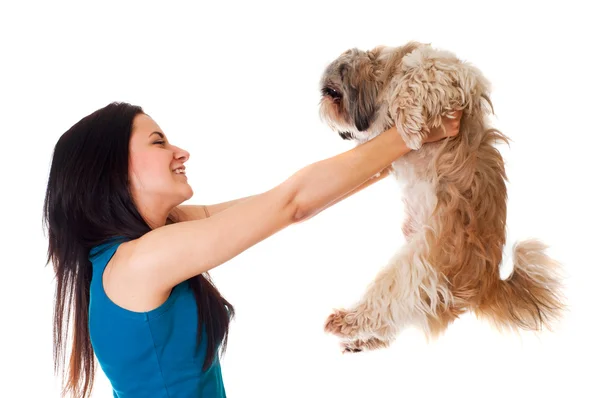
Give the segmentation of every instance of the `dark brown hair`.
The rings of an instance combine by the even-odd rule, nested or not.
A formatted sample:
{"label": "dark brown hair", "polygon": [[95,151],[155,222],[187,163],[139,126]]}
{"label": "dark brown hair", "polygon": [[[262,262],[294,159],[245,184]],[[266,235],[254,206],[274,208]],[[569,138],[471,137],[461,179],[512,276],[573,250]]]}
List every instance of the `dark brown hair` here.
{"label": "dark brown hair", "polygon": [[[75,397],[86,397],[91,393],[95,371],[93,350],[88,329],[88,313],[90,284],[92,276],[92,267],[89,257],[90,249],[114,238],[137,239],[151,230],[138,211],[132,199],[128,184],[129,144],[134,116],[145,113],[141,107],[125,103],[113,102],[83,118],[62,135],[55,146],[45,195],[43,223],[48,232],[47,264],[52,261],[56,279],[56,289],[53,326],[55,375],[62,368],[63,394],[71,393]],[[223,298],[210,279],[208,273],[188,279],[195,295],[198,312],[198,345],[201,339],[202,324],[207,333],[207,354],[204,364],[204,370],[212,364],[219,347],[225,352],[230,320],[235,314],[231,304]],[[70,331],[72,335],[72,344],[67,376],[64,369],[66,341]],[[69,331],[69,324],[72,317],[73,327]]]}

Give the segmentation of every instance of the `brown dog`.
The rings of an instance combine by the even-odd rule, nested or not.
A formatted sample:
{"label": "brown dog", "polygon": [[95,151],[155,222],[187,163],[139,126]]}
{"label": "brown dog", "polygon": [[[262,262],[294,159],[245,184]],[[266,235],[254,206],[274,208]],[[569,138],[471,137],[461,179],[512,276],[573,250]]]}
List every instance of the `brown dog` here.
{"label": "brown dog", "polygon": [[[405,326],[413,325],[421,328],[429,338],[437,336],[462,313],[470,311],[493,322],[499,328],[538,330],[559,318],[563,308],[558,263],[545,254],[545,245],[535,240],[520,241],[512,247],[513,270],[509,278],[502,280],[499,272],[506,243],[507,192],[504,162],[494,143],[498,140],[507,142],[506,136],[490,126],[486,118],[492,110],[489,84],[480,71],[448,52],[434,49],[429,45],[412,42],[400,47],[378,47],[370,51],[347,50],[327,67],[321,81],[322,96],[320,114],[324,121],[343,138],[362,143],[395,126],[412,151],[395,162],[391,170],[403,187],[406,216],[403,227],[406,242],[374,280],[356,305],[347,310],[337,310],[329,316],[324,329],[342,338],[343,350],[352,352],[388,346]],[[455,138],[423,145],[430,128],[441,125],[441,118],[458,109],[463,110],[460,133]]]}

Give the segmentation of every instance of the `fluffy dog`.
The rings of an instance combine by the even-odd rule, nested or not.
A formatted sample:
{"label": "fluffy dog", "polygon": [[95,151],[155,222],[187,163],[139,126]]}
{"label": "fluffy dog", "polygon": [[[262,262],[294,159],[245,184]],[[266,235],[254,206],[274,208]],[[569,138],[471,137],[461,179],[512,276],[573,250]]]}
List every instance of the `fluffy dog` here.
{"label": "fluffy dog", "polygon": [[[501,330],[539,330],[550,327],[560,317],[563,307],[561,290],[560,265],[546,254],[546,245],[534,239],[518,242],[512,246],[513,269],[509,278],[501,279],[500,272],[506,240],[507,189],[504,162],[494,144],[498,141],[508,142],[508,138],[497,129],[491,127],[486,117],[493,112],[488,81],[479,70],[449,52],[435,49],[429,44],[411,42],[399,47],[380,46],[368,51],[352,49],[345,52],[327,66],[321,80],[320,116],[342,138],[362,143],[395,126],[412,151],[392,164],[391,171],[403,188],[406,216],[402,229],[406,241],[370,284],[358,302],[351,309],[336,309],[327,319],[324,330],[340,337],[343,351],[350,352],[387,347],[405,326],[417,326],[429,339],[437,337],[466,310],[490,321]],[[442,118],[463,109],[460,133],[456,137],[422,145],[430,129],[442,125]]]}

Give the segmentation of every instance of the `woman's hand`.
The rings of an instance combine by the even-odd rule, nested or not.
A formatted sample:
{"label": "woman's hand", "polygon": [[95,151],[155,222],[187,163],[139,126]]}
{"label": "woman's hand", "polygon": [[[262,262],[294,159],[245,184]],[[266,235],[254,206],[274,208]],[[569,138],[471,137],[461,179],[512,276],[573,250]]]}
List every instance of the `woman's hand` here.
{"label": "woman's hand", "polygon": [[430,130],[430,134],[428,136],[425,140],[426,143],[435,142],[445,138],[452,137],[456,136],[459,132],[460,128],[460,123],[462,115],[462,110],[453,112],[449,117],[444,117],[442,121],[442,126],[437,127]]}

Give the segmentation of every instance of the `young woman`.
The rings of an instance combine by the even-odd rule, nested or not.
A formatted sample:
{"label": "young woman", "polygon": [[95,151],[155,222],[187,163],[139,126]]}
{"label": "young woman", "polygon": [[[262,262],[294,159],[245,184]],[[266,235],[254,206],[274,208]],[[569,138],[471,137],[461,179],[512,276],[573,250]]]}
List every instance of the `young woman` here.
{"label": "young woman", "polygon": [[[64,363],[68,320],[73,317],[71,354],[64,392],[79,396],[89,396],[94,378],[94,354],[111,383],[115,397],[225,397],[218,352],[225,349],[229,324],[235,310],[212,284],[208,272],[289,225],[306,220],[386,176],[373,177],[409,151],[397,131],[392,128],[370,141],[338,155],[306,166],[272,189],[257,195],[220,204],[202,206],[180,205],[194,194],[184,172],[189,153],[169,142],[163,131],[140,107],[124,103],[112,103],[83,118],[62,135],[55,146],[44,205],[44,218],[49,237],[48,262],[53,261],[57,284],[54,321],[55,371]],[[444,122],[449,137],[458,134],[460,115]],[[429,142],[445,138],[441,128],[432,132]]]}

